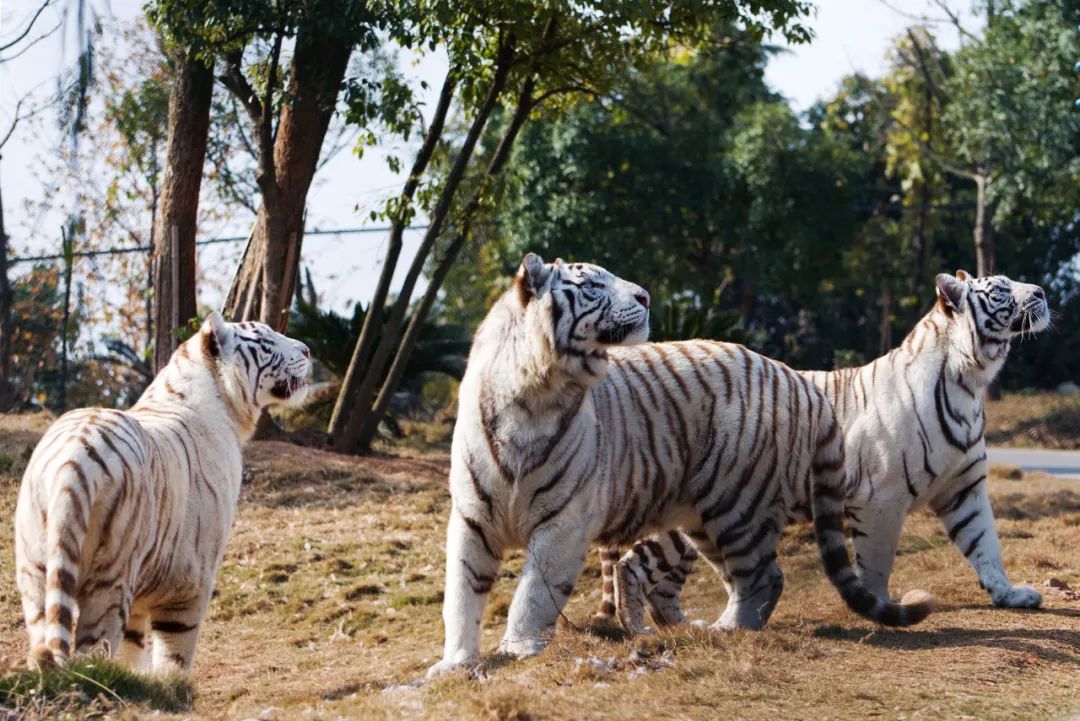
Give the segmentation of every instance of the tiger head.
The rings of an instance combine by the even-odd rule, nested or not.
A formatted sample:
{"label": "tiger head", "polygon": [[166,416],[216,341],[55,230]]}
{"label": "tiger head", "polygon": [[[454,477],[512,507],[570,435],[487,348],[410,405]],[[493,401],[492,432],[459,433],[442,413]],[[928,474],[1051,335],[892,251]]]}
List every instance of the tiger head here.
{"label": "tiger head", "polygon": [[204,354],[216,360],[220,376],[228,389],[240,395],[247,404],[262,408],[273,405],[296,407],[303,403],[309,392],[308,378],[312,368],[309,349],[305,344],[278,333],[265,324],[257,322],[227,323],[218,312],[213,312],[206,319],[200,331]]}
{"label": "tiger head", "polygon": [[586,263],[566,263],[560,259],[547,265],[538,255],[530,253],[525,256],[515,281],[518,298],[530,323],[534,324],[560,355],[583,358],[604,356],[608,346],[637,344],[648,340],[650,295],[640,286],[617,277],[601,267]]}
{"label": "tiger head", "polygon": [[994,360],[1015,336],[1025,334],[1034,334],[1047,328],[1051,319],[1045,291],[1037,285],[1015,281],[1003,275],[974,278],[961,270],[954,275],[940,274],[936,277],[939,307],[951,318],[966,323],[979,347],[989,357]]}

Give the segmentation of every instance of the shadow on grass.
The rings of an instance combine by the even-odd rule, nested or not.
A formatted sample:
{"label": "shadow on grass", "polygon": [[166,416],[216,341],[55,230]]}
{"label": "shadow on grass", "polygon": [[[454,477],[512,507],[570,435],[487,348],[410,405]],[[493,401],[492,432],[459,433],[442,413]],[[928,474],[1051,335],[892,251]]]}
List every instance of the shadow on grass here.
{"label": "shadow on grass", "polygon": [[909,651],[980,646],[1027,653],[1041,660],[1069,664],[1080,667],[1080,631],[1057,629],[990,629],[944,628],[922,631],[918,630],[892,631],[880,630],[868,633],[864,630],[826,625],[814,630],[815,637],[841,641],[849,641],[883,648]]}
{"label": "shadow on grass", "polygon": [[[1080,436],[1080,409],[1072,406],[1060,406],[1047,411],[1044,415],[1023,420],[1009,429],[989,431],[986,435],[987,443],[991,445],[1008,444],[1018,437],[1029,437],[1044,442],[1062,439],[1074,439]],[[1048,447],[1071,447],[1067,444],[1056,443],[1047,443]]]}
{"label": "shadow on grass", "polygon": [[47,717],[51,709],[65,709],[75,706],[81,706],[99,700],[109,704],[138,703],[160,711],[182,711],[191,707],[195,694],[185,678],[180,675],[155,677],[133,672],[109,661],[93,659],[76,661],[63,668],[48,669],[42,672],[32,671],[7,671],[0,675],[0,705],[14,710],[31,709]]}
{"label": "shadow on grass", "polygon": [[1071,490],[1061,490],[1051,493],[1028,494],[1022,493],[1011,493],[1003,495],[995,495],[992,501],[995,517],[999,519],[1018,520],[1035,520],[1080,512],[1080,494]]}

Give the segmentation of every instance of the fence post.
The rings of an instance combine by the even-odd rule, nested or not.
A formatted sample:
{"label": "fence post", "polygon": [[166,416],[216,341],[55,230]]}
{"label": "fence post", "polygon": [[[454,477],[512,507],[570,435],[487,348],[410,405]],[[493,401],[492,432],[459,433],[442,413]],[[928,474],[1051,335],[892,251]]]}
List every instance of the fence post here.
{"label": "fence post", "polygon": [[64,300],[61,330],[62,347],[61,352],[61,371],[59,395],[59,406],[61,411],[66,410],[66,392],[68,377],[68,332],[70,312],[70,299],[73,257],[73,237],[69,234],[68,229],[61,227],[63,259],[64,265]]}
{"label": "fence post", "polygon": [[171,264],[170,271],[171,329],[169,347],[169,358],[178,345],[178,333],[181,321],[179,303],[179,242],[178,227],[173,223],[170,227],[170,242]]}

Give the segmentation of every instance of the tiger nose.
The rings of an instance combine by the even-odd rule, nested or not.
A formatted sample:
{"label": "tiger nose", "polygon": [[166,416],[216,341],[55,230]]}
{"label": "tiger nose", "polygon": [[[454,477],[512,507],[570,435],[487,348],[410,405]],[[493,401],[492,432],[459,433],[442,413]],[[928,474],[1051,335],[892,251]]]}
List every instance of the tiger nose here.
{"label": "tiger nose", "polygon": [[309,348],[305,345],[301,343],[301,351],[305,358],[309,358],[310,360],[310,352]]}
{"label": "tiger nose", "polygon": [[1040,300],[1045,301],[1046,297],[1044,290],[1040,287],[1036,286],[1034,292],[1033,290],[1033,295]]}
{"label": "tiger nose", "polygon": [[644,308],[648,309],[650,306],[650,296],[648,292],[644,290],[640,290],[634,293],[634,297]]}

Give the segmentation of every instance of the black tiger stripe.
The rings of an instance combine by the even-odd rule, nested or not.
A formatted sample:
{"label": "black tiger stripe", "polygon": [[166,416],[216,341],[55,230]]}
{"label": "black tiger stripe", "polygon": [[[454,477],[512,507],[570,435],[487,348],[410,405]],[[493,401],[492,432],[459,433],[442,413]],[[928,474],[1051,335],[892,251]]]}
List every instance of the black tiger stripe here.
{"label": "black tiger stripe", "polygon": [[979,516],[979,510],[977,509],[972,511],[954,524],[949,527],[948,532],[950,539],[955,542],[960,532]]}
{"label": "black tiger stripe", "polygon": [[964,558],[970,558],[984,537],[986,532],[985,529],[979,532],[968,544],[963,551]]}
{"label": "black tiger stripe", "polygon": [[950,514],[959,509],[962,504],[966,501],[969,495],[987,479],[987,475],[982,475],[974,481],[959,489],[941,509],[937,511],[940,514]]}

